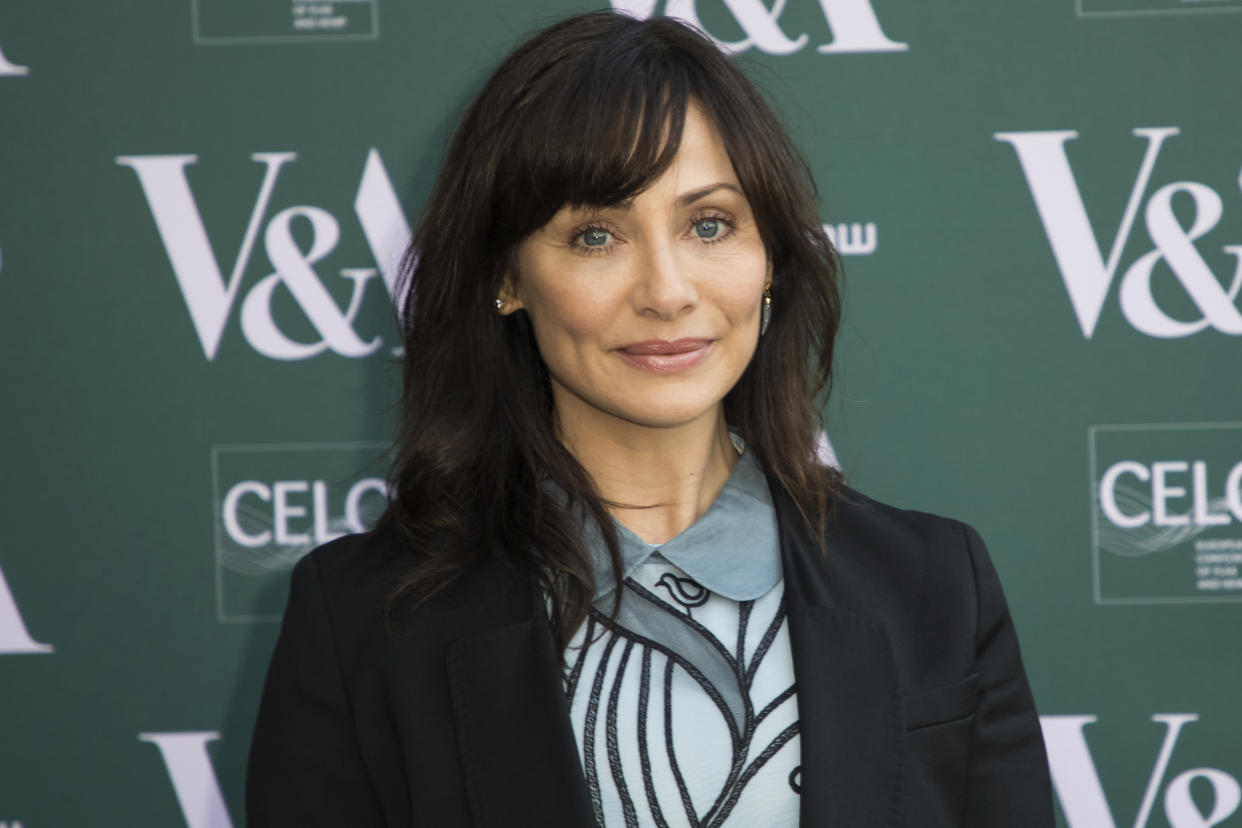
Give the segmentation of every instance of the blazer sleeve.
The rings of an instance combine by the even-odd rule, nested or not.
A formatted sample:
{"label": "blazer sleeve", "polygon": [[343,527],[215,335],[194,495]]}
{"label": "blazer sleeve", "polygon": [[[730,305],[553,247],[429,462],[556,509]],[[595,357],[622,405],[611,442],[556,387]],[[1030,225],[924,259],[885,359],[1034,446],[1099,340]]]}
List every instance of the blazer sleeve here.
{"label": "blazer sleeve", "polygon": [[1047,760],[1039,720],[1021,659],[1017,637],[995,569],[980,537],[974,529],[963,524],[976,582],[978,614],[976,640],[977,664],[980,680],[980,700],[973,726],[964,823],[967,828],[993,828],[999,824],[1012,828],[1050,828],[1054,825],[1053,800]]}
{"label": "blazer sleeve", "polygon": [[292,572],[289,596],[279,637],[270,662],[251,745],[247,771],[245,799],[247,822],[251,828],[313,828],[320,826],[376,826],[384,824],[380,806],[365,769],[356,736],[353,715],[341,673],[338,650],[318,567],[312,554],[301,559]]}

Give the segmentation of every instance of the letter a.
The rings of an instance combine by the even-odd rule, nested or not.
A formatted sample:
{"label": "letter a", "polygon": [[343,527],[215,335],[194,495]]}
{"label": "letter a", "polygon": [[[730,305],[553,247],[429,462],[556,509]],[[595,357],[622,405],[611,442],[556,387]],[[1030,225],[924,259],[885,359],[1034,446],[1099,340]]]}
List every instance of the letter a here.
{"label": "letter a", "polygon": [[819,0],[826,21],[833,34],[833,42],[818,46],[817,51],[824,54],[895,52],[908,51],[908,43],[894,41],[887,37],[882,30],[870,0]]}

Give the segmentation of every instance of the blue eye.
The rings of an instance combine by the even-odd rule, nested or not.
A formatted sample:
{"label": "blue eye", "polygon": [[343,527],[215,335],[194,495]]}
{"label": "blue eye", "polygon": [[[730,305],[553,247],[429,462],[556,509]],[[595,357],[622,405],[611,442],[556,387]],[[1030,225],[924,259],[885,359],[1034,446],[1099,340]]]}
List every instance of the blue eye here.
{"label": "blue eye", "polygon": [[694,227],[696,235],[702,239],[714,239],[719,235],[721,227],[718,219],[707,218],[709,219],[703,219],[695,223]]}
{"label": "blue eye", "polygon": [[580,237],[587,247],[605,247],[611,239],[611,233],[605,230],[599,229],[590,229],[580,234]]}

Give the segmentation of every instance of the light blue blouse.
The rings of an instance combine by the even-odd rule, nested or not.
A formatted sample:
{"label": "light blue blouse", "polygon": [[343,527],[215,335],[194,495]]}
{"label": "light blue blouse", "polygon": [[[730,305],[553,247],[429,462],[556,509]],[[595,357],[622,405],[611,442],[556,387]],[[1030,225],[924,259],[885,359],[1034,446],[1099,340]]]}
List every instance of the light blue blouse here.
{"label": "light blue blouse", "polygon": [[615,580],[599,530],[588,522],[584,537],[594,562],[597,584],[595,606],[565,654],[570,668],[566,683],[572,720],[597,821],[602,826],[797,826],[801,778],[797,704],[785,609],[777,524],[767,480],[734,434],[741,455],[717,499],[700,519],[666,544],[650,545],[617,522],[624,578],[618,616],[610,620]]}

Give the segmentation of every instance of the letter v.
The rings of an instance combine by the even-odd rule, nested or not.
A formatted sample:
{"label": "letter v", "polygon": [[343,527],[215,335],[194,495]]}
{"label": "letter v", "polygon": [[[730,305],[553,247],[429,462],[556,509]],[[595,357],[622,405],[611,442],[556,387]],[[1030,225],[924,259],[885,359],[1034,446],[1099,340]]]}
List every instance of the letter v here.
{"label": "letter v", "polygon": [[[1070,828],[1115,828],[1115,824],[1083,732],[1083,727],[1098,720],[1094,715],[1040,716],[1052,779],[1063,812]],[[1187,723],[1198,719],[1197,714],[1156,714],[1151,719],[1166,724],[1166,733],[1146,788],[1145,793],[1133,828],[1145,828],[1182,727]]]}
{"label": "letter v", "polygon": [[218,732],[167,732],[163,733],[139,733],[138,740],[154,743],[160,752],[174,787],[174,791],[188,828],[232,828],[231,820],[223,799],[206,747],[207,743],[219,738]]}
{"label": "letter v", "polygon": [[265,212],[281,165],[296,158],[296,153],[254,153],[250,159],[266,164],[266,172],[229,279],[225,282],[185,174],[185,167],[197,161],[197,155],[141,156],[118,156],[116,164],[131,167],[137,174],[208,362],[213,360],[251,254],[260,223]]}
{"label": "letter v", "polygon": [[1163,141],[1168,137],[1179,133],[1178,127],[1136,128],[1132,134],[1148,138],[1148,145],[1106,263],[1102,256],[1065,151],[1064,141],[1078,137],[1077,131],[1002,132],[993,134],[995,140],[1009,143],[1014,147],[1085,338],[1092,337],[1125,244],[1129,237],[1141,198],[1146,189]]}

